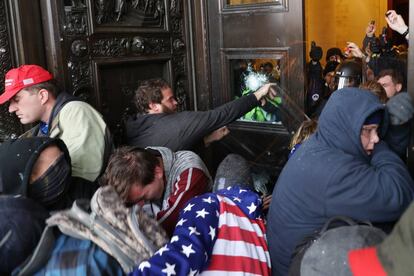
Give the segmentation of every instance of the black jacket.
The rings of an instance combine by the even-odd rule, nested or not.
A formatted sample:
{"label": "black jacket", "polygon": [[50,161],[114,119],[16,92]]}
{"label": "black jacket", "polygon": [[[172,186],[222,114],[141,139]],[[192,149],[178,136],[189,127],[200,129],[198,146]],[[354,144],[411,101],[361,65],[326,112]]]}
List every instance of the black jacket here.
{"label": "black jacket", "polygon": [[161,146],[169,148],[173,151],[184,150],[193,150],[196,145],[201,142],[204,137],[213,131],[232,122],[251,110],[259,104],[255,96],[251,95],[240,98],[208,111],[187,111],[169,114],[164,113],[160,114],[139,114],[135,115],[128,120],[126,124],[126,130],[127,144],[140,147],[155,146]]}

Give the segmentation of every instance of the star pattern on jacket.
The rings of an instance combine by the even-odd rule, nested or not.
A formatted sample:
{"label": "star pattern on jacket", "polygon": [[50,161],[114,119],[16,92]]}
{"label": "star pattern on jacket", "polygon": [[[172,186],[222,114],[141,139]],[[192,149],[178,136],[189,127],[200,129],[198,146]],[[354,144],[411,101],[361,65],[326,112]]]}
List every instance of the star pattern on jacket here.
{"label": "star pattern on jacket", "polygon": [[141,272],[142,271],[146,268],[150,268],[151,266],[151,264],[147,261],[145,261],[141,263],[138,268]]}
{"label": "star pattern on jacket", "polygon": [[184,222],[188,221],[187,220],[182,218],[183,219],[181,219],[177,222],[176,226],[182,226]]}
{"label": "star pattern on jacket", "polygon": [[216,232],[216,229],[211,226],[209,226],[210,231],[209,232],[210,237],[211,235],[211,240],[214,240]]}
{"label": "star pattern on jacket", "polygon": [[189,258],[190,255],[195,253],[195,252],[192,248],[193,244],[191,244],[187,246],[183,245],[182,246],[182,250],[181,252]]}
{"label": "star pattern on jacket", "polygon": [[205,218],[205,216],[209,214],[209,212],[206,212],[205,208],[202,209],[202,210],[195,212],[197,213],[196,218],[200,217]]}
{"label": "star pattern on jacket", "polygon": [[214,202],[216,202],[209,196],[207,199],[203,198],[203,200],[202,198],[203,202],[206,202],[210,204]]}
{"label": "star pattern on jacket", "polygon": [[192,210],[192,206],[193,208],[194,204],[188,204],[184,209],[184,213],[185,213]]}
{"label": "star pattern on jacket", "polygon": [[238,202],[240,203],[241,201],[241,199],[237,197],[233,197],[233,201]]}
{"label": "star pattern on jacket", "polygon": [[247,207],[248,211],[249,209],[249,214],[250,214],[256,211],[257,207],[253,202],[252,202],[250,206]]}
{"label": "star pattern on jacket", "polygon": [[200,235],[200,233],[198,232],[196,227],[188,227],[188,229],[190,232],[189,231],[189,236],[193,235],[191,234]]}
{"label": "star pattern on jacket", "polygon": [[176,275],[175,268],[176,264],[171,264],[167,262],[165,264],[165,268],[161,271],[166,274],[168,275],[166,276]]}
{"label": "star pattern on jacket", "polygon": [[169,250],[169,249],[166,244],[165,246],[159,249],[155,254],[159,254],[161,257],[164,252]]}
{"label": "star pattern on jacket", "polygon": [[259,201],[257,195],[252,192],[247,193],[247,190],[243,190],[238,187],[231,187],[220,191],[215,194],[212,193],[199,196],[189,201],[181,213],[173,235],[169,243],[158,250],[156,254],[147,261],[141,263],[137,270],[136,268],[132,275],[165,275],[169,276],[176,275],[196,275],[206,269],[209,263],[218,234],[220,211],[220,202],[217,194],[227,197],[231,200],[251,219],[256,219],[260,217],[261,208],[256,205]]}

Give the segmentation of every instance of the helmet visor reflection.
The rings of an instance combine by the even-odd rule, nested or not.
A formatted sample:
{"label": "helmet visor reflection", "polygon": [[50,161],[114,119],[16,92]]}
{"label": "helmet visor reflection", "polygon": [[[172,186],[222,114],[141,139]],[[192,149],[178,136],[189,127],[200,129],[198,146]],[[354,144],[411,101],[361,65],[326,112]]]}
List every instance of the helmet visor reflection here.
{"label": "helmet visor reflection", "polygon": [[354,87],[358,85],[355,81],[354,78],[346,77],[341,77],[337,78],[337,89],[341,89],[347,87]]}

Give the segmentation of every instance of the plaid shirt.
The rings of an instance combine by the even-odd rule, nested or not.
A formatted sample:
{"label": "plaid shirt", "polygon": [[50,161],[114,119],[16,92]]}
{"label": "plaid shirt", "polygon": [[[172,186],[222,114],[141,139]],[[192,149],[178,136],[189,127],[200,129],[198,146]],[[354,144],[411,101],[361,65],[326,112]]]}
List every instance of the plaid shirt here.
{"label": "plaid shirt", "polygon": [[55,275],[57,276],[64,275],[124,275],[122,269],[116,260],[105,252],[91,241],[78,239],[63,234],[60,235],[55,244],[54,249],[46,266],[34,275]]}

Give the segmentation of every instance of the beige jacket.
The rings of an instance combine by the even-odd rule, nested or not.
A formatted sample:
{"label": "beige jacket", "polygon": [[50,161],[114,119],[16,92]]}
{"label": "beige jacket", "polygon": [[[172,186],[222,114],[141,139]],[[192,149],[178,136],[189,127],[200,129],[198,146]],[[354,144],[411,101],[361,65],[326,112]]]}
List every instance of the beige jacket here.
{"label": "beige jacket", "polygon": [[[50,137],[59,138],[64,141],[68,149],[71,158],[72,172],[72,176],[79,177],[94,182],[100,174],[106,156],[105,148],[107,151],[110,144],[110,136],[106,125],[101,115],[93,107],[86,103],[81,101],[72,101],[65,104],[53,120],[50,129]],[[21,136],[25,137],[37,135],[38,129],[38,125]]]}

